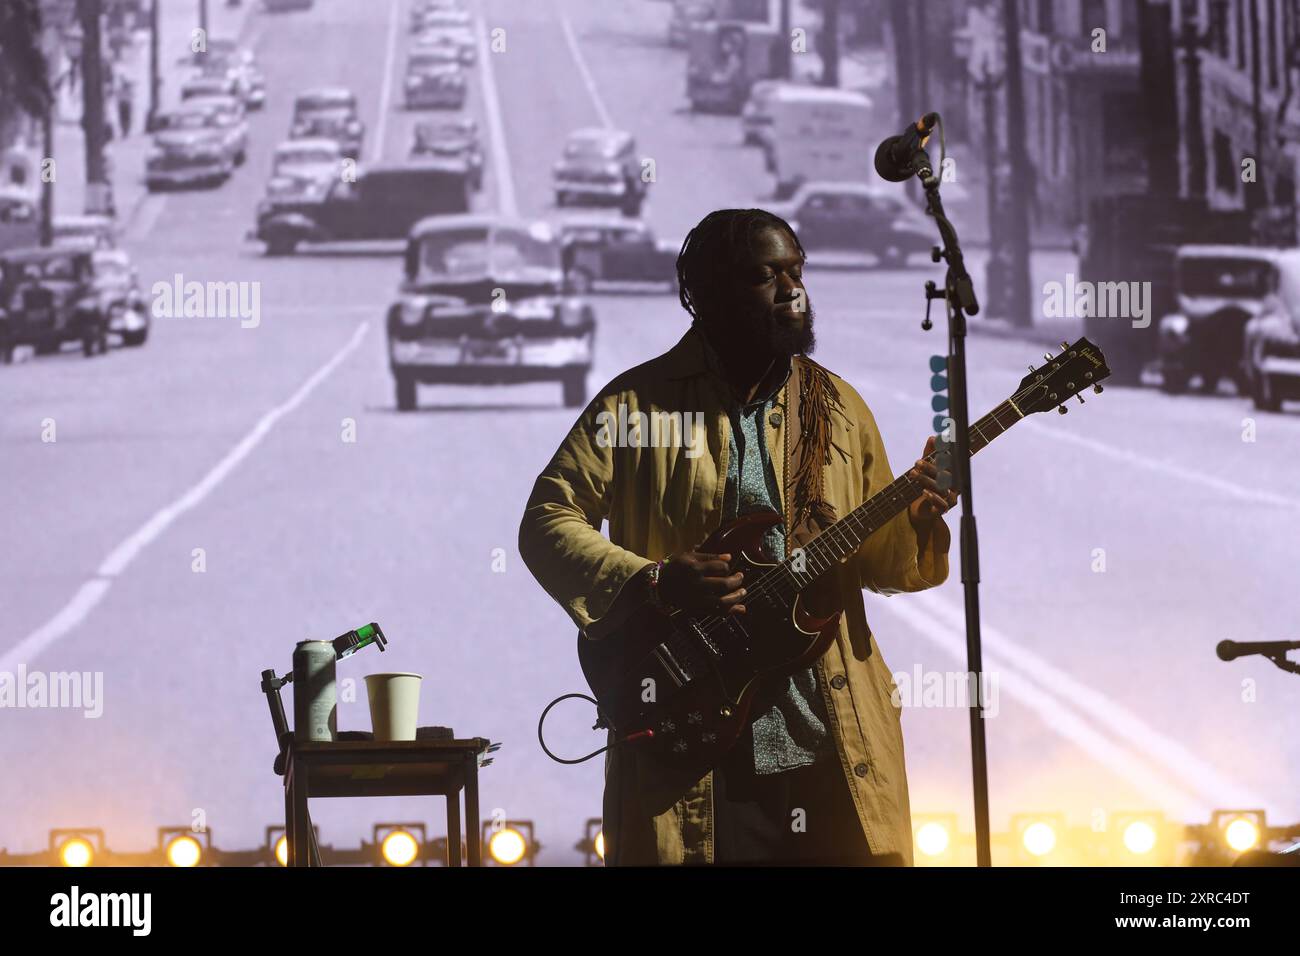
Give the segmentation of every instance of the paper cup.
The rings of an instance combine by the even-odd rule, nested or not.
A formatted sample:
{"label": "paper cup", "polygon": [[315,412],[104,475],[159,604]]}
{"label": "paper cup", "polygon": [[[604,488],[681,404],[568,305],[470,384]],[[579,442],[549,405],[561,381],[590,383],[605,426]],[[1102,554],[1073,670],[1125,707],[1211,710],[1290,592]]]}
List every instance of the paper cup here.
{"label": "paper cup", "polygon": [[423,675],[411,673],[380,673],[365,676],[375,740],[388,741],[415,740],[418,717],[419,693]]}

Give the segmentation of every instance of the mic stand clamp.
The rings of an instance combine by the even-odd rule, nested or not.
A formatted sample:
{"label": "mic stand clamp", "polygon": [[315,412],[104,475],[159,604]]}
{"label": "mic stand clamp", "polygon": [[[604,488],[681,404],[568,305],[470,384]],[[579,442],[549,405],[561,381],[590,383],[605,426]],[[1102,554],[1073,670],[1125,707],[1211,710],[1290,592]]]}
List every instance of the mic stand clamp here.
{"label": "mic stand clamp", "polygon": [[932,280],[925,283],[926,315],[921,328],[928,331],[933,325],[928,314],[933,300],[944,299],[949,322],[948,358],[949,412],[953,420],[955,452],[952,461],[961,502],[960,535],[961,578],[964,590],[968,671],[974,675],[974,695],[969,709],[977,866],[991,866],[987,758],[983,714],[982,647],[980,634],[978,541],[973,505],[970,465],[968,396],[965,352],[966,316],[978,314],[979,305],[955,229],[944,213],[939,190],[940,184],[925,148],[919,148],[912,159],[912,171],[924,188],[928,213],[935,221],[942,245],[931,248],[932,262],[947,261],[947,272],[942,290]]}

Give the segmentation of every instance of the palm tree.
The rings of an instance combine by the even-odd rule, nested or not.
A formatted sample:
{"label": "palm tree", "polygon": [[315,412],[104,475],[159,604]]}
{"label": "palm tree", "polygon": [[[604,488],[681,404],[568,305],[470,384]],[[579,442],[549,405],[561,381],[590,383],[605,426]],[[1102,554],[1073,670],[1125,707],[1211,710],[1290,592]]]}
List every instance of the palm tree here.
{"label": "palm tree", "polygon": [[41,12],[37,0],[0,0],[0,100],[13,104],[33,118],[43,118],[51,102],[47,60],[41,45]]}

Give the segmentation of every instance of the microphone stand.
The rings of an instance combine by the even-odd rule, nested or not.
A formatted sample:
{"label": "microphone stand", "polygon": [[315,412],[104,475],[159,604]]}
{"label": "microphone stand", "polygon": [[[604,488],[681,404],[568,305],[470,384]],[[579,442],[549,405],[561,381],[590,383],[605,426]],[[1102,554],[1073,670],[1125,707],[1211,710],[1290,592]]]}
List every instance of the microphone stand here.
{"label": "microphone stand", "polygon": [[978,543],[971,484],[966,354],[966,316],[978,314],[979,306],[954,227],[945,215],[939,191],[939,180],[923,147],[916,150],[911,169],[925,190],[928,214],[934,218],[943,246],[931,248],[932,262],[947,261],[946,281],[941,291],[933,281],[926,281],[926,316],[922,324],[923,331],[933,328],[929,316],[931,300],[944,299],[949,320],[948,364],[951,417],[954,423],[956,450],[953,463],[961,501],[960,538],[961,577],[964,590],[968,672],[974,676],[974,691],[969,709],[977,867],[991,867],[987,761],[983,716],[982,648],[980,631]]}

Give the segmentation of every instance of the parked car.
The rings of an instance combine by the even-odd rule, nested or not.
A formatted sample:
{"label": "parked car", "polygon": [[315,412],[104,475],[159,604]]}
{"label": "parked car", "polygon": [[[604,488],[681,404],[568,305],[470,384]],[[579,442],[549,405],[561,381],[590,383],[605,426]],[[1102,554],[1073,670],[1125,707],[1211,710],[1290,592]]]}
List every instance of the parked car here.
{"label": "parked car", "polygon": [[884,268],[903,267],[911,254],[930,250],[937,238],[932,223],[898,191],[886,191],[872,184],[861,183],[813,182],[800,186],[788,202],[769,203],[767,208],[790,223],[805,249],[872,254]]}
{"label": "parked car", "polygon": [[411,6],[409,29],[412,33],[418,32],[422,27],[426,13],[435,10],[457,10],[462,9],[458,0],[418,0]]}
{"label": "parked car", "polygon": [[426,160],[375,167],[360,172],[355,182],[335,181],[326,193],[264,198],[257,207],[257,224],[250,237],[265,242],[267,255],[291,254],[302,243],[405,239],[414,223],[428,216],[466,213],[469,208],[468,170],[462,161]]}
{"label": "parked car", "polygon": [[351,91],[340,87],[311,89],[299,95],[295,100],[290,138],[324,137],[338,140],[345,158],[359,159],[366,130],[358,115],[356,97]]}
{"label": "parked car", "polygon": [[264,106],[266,97],[266,87],[265,76],[257,67],[246,61],[236,58],[215,55],[203,66],[201,76],[206,77],[228,78],[234,82],[234,95],[238,96],[248,110],[260,109]]}
{"label": "parked car", "polygon": [[575,294],[584,294],[591,291],[595,284],[605,282],[652,282],[677,287],[676,261],[682,243],[658,240],[645,222],[606,218],[585,217],[564,219],[558,226],[567,288]]}
{"label": "parked car", "polygon": [[116,248],[118,244],[118,234],[116,222],[112,217],[98,214],[55,216],[52,221],[52,239],[55,246],[65,249],[87,250]]}
{"label": "parked car", "polygon": [[1300,250],[1288,248],[1275,251],[1273,261],[1276,272],[1275,292],[1263,300],[1255,313],[1245,324],[1242,343],[1243,359],[1242,363],[1243,385],[1257,409],[1269,411],[1280,411],[1283,401],[1300,399]]}
{"label": "parked car", "polygon": [[101,249],[92,253],[93,277],[94,286],[100,292],[100,306],[108,312],[108,332],[119,335],[124,345],[133,347],[144,345],[150,330],[150,310],[139,287],[138,273],[124,249]]}
{"label": "parked car", "polygon": [[463,70],[454,62],[436,64],[416,61],[417,54],[413,52],[408,64],[404,84],[404,96],[405,106],[408,110],[427,109],[462,109],[466,101],[467,86]]}
{"label": "parked car", "polygon": [[433,27],[450,26],[469,27],[472,23],[472,15],[466,10],[451,6],[424,6],[426,7],[413,9],[411,20],[411,33],[418,33]]}
{"label": "parked car", "polygon": [[562,157],[553,168],[553,181],[557,206],[576,204],[616,204],[628,216],[639,216],[648,186],[642,179],[640,161],[636,154],[635,140],[629,132],[604,128],[578,129],[568,136]]}
{"label": "parked car", "polygon": [[106,352],[109,326],[108,306],[95,282],[94,252],[88,249],[38,247],[11,251],[0,256],[0,355],[6,362],[11,361],[15,347],[29,344],[39,354],[57,351],[66,341],[80,341],[86,357]]}
{"label": "parked car", "polygon": [[560,243],[547,224],[480,215],[432,218],[415,224],[407,246],[404,276],[397,301],[389,308],[386,323],[390,365],[394,377],[397,409],[407,411],[416,408],[419,384],[502,384],[547,381],[560,381],[565,406],[579,407],[586,403],[586,380],[592,362],[595,321],[589,302],[564,295]]}
{"label": "parked car", "polygon": [[460,159],[465,162],[469,171],[469,187],[477,192],[482,186],[484,159],[477,122],[472,118],[462,115],[417,123],[414,128],[414,140],[411,151],[411,158],[430,157]]}
{"label": "parked car", "polygon": [[1221,378],[1231,377],[1244,395],[1247,387],[1242,373],[1243,341],[1246,323],[1277,298],[1278,288],[1278,260],[1281,250],[1259,247],[1224,245],[1189,245],[1178,248],[1175,265],[1175,285],[1177,310],[1159,318],[1157,361],[1164,391],[1173,394],[1184,392],[1193,377],[1199,377],[1203,391],[1213,392]]}
{"label": "parked car", "polygon": [[246,128],[232,123],[231,114],[224,114],[210,101],[195,100],[178,112],[160,115],[156,123],[150,152],[146,156],[145,180],[147,188],[151,191],[170,186],[218,185],[228,179],[246,154]]}

